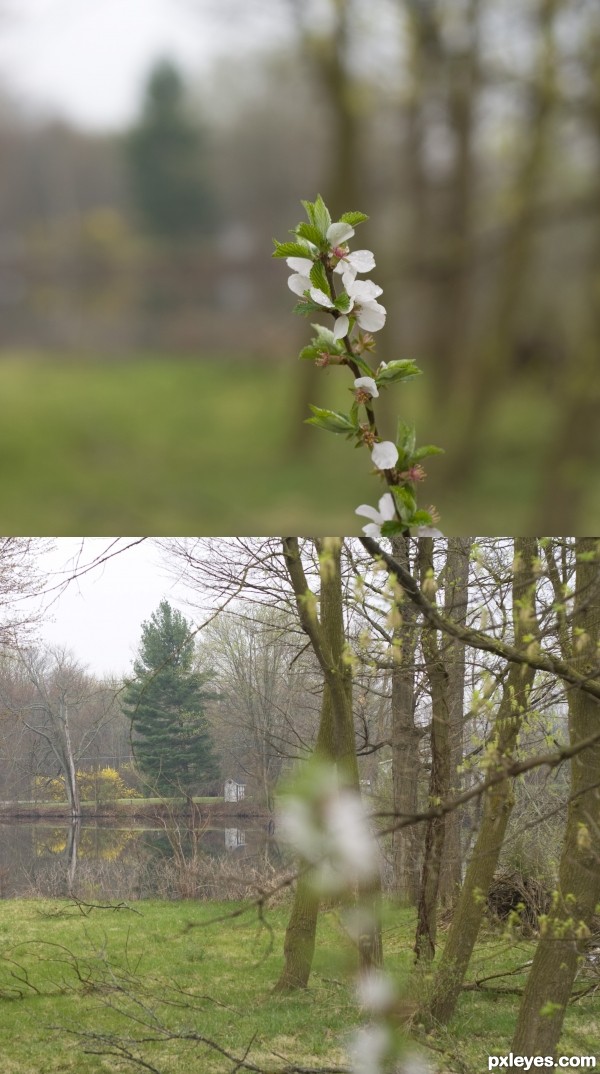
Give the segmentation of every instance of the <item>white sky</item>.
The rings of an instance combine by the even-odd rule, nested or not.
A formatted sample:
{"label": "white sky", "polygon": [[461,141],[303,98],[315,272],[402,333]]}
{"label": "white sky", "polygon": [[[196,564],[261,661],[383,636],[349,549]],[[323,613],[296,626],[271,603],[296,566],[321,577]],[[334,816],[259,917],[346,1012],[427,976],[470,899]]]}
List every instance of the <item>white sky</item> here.
{"label": "white sky", "polygon": [[[59,597],[46,596],[45,601],[50,606],[39,632],[40,640],[51,645],[63,646],[71,650],[79,661],[99,676],[128,674],[140,641],[142,622],[149,618],[163,598],[182,611],[187,618],[194,619],[185,606],[185,590],[168,576],[159,550],[150,539],[134,547],[126,547],[134,538],[120,538],[118,546],[123,550],[105,563],[72,582]],[[71,574],[78,556],[79,567],[102,555],[111,543],[109,538],[57,538],[52,551],[43,555],[38,566],[55,574],[48,582],[54,586]]]}
{"label": "white sky", "polygon": [[232,18],[226,2],[215,0],[2,0],[0,7],[0,81],[27,110],[61,115],[81,125],[98,129],[116,128],[127,123],[137,114],[146,77],[155,59],[166,56],[173,58],[192,76],[206,74],[216,57],[222,55],[228,63],[222,67],[222,77],[230,77],[234,71],[236,55],[285,33],[281,19],[282,7],[274,1],[244,0],[241,18]]}

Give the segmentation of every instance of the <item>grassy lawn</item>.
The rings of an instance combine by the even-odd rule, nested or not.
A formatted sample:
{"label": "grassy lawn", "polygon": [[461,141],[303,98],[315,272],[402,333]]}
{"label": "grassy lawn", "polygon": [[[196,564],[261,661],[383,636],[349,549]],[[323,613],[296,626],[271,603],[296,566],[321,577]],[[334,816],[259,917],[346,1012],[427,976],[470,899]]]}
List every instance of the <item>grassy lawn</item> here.
{"label": "grassy lawn", "polygon": [[[281,965],[283,933],[289,910],[285,905],[267,912],[264,925],[258,921],[255,909],[212,925],[208,923],[237,908],[236,904],[142,902],[120,910],[96,909],[83,914],[74,904],[57,901],[3,901],[0,931],[0,1055],[2,1074],[97,1074],[136,1069],[122,1057],[89,1054],[107,1047],[84,1036],[89,1032],[156,1038],[153,1043],[127,1045],[163,1074],[214,1074],[230,1070],[233,1064],[204,1043],[166,1039],[158,1024],[177,1032],[202,1034],[240,1057],[250,1045],[248,1059],[274,1069],[292,1062],[314,1067],[346,1064],[345,1036],[360,1020],[349,981],[350,955],[335,911],[321,914],[314,973],[308,991],[295,996],[273,996],[271,990]],[[437,1071],[487,1071],[487,1055],[508,1052],[518,997],[465,992],[451,1029],[427,1037],[419,1044]],[[412,961],[413,912],[387,908],[384,923],[387,966],[405,992]],[[530,959],[533,945],[488,935],[476,951],[471,979],[509,969]],[[594,998],[582,1000],[571,1007],[561,1049],[566,1053],[593,1055],[600,1028],[598,1002]],[[508,985],[522,983],[519,977],[509,977]],[[187,925],[200,923],[206,927],[186,929]]]}
{"label": "grassy lawn", "polygon": [[[186,535],[357,533],[361,525],[353,510],[361,502],[375,503],[382,490],[371,477],[365,453],[349,451],[345,439],[308,429],[308,448],[300,455],[292,450],[292,434],[301,420],[295,399],[297,367],[293,363],[270,366],[243,361],[174,359],[146,356],[122,361],[4,355],[0,364],[3,419],[0,429],[0,468],[2,487],[2,527],[4,533],[45,535],[118,534]],[[542,478],[544,453],[551,440],[557,415],[550,404],[520,385],[513,397],[500,399],[488,425],[486,447],[477,453],[473,475],[449,479],[452,450],[452,416],[433,414],[419,382],[404,387],[405,413],[416,420],[420,442],[442,442],[448,454],[429,463],[431,479],[421,498],[425,505],[433,500],[441,511],[444,532],[500,535],[527,531]],[[585,518],[573,520],[570,532],[600,528],[600,474],[590,465]],[[348,408],[346,381],[326,373],[317,389],[314,402]]]}

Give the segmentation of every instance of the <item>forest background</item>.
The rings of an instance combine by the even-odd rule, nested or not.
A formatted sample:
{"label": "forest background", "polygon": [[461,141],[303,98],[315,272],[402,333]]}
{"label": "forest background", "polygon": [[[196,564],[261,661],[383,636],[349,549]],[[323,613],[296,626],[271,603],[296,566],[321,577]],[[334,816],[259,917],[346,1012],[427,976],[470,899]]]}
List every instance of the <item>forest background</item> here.
{"label": "forest background", "polygon": [[[299,201],[321,192],[335,215],[357,208],[370,214],[361,241],[374,251],[388,315],[379,348],[380,359],[415,358],[427,374],[403,390],[402,417],[416,418],[420,441],[439,443],[447,452],[431,464],[427,495],[441,510],[445,532],[506,532],[593,532],[598,525],[598,319],[600,98],[596,60],[600,31],[597,5],[589,0],[455,1],[335,0],[213,5],[192,3],[200,37],[211,19],[220,29],[216,59],[191,77],[164,55],[150,68],[136,118],[124,129],[98,132],[23,105],[5,81],[0,106],[0,354],[0,380],[8,414],[0,432],[6,532],[344,532],[352,528],[354,507],[367,498],[368,475],[360,459],[350,471],[345,445],[303,426],[308,402],[339,404],[346,393],[331,370],[316,400],[314,367],[295,358],[309,327],[294,317],[280,264],[270,261],[271,236],[283,237],[299,216]],[[242,55],[227,56],[227,22],[256,43]],[[8,7],[2,14],[7,25],[19,15]]]}

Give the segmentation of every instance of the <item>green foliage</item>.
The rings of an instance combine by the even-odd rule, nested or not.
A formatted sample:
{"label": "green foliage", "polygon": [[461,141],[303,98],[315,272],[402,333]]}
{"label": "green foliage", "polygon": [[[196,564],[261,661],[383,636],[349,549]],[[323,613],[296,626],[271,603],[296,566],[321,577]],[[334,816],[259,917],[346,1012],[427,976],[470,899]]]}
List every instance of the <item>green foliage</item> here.
{"label": "green foliage", "polygon": [[134,204],[149,234],[159,238],[177,240],[212,233],[215,223],[215,201],[205,176],[205,152],[200,130],[187,115],[184,83],[175,66],[166,60],[158,64],[151,73],[147,86],[143,115],[139,123],[131,132],[125,144]]}
{"label": "green foliage", "polygon": [[217,776],[218,770],[213,753],[204,708],[206,700],[213,696],[205,687],[210,675],[193,671],[194,642],[190,623],[166,601],[162,601],[158,609],[143,626],[139,655],[134,664],[135,677],[127,682],[122,706],[132,723],[134,753],[139,767],[158,791],[167,794],[179,793],[196,794],[202,783]]}
{"label": "green foliage", "polygon": [[422,370],[411,360],[395,360],[390,362],[379,371],[375,379],[378,386],[385,386],[391,383],[403,380],[405,381],[413,378],[422,375]]}
{"label": "green foliage", "polygon": [[345,415],[335,411],[310,405],[313,416],[305,421],[306,423],[311,424],[331,432],[337,433],[354,434],[358,431],[357,426],[350,416]]}
{"label": "green foliage", "polygon": [[275,249],[272,255],[275,258],[300,257],[306,258],[310,255],[307,246],[297,242],[286,242],[282,243],[273,238]]}
{"label": "green foliage", "polygon": [[331,298],[331,292],[329,282],[323,264],[319,261],[315,261],[312,266],[310,273],[311,284],[317,288],[324,292],[327,296]]}

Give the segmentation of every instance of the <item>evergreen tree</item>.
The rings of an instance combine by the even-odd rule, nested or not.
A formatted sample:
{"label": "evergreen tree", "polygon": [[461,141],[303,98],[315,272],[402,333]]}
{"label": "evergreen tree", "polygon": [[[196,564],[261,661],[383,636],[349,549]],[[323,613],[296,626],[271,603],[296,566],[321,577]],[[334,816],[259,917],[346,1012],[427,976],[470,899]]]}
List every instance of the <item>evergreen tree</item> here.
{"label": "evergreen tree", "polygon": [[168,61],[162,61],[152,71],[147,85],[146,98],[141,119],[128,138],[127,147],[133,196],[136,208],[149,233],[158,238],[178,240],[187,237],[210,233],[214,228],[214,205],[204,173],[202,133],[186,113],[184,83],[175,66]]}
{"label": "evergreen tree", "polygon": [[123,706],[132,723],[134,753],[138,766],[161,794],[196,794],[202,784],[218,775],[218,766],[215,760],[204,710],[205,701],[213,696],[205,687],[210,674],[193,671],[194,642],[190,623],[165,600],[149,620],[143,623],[140,650],[134,665],[134,677],[126,683]]}

